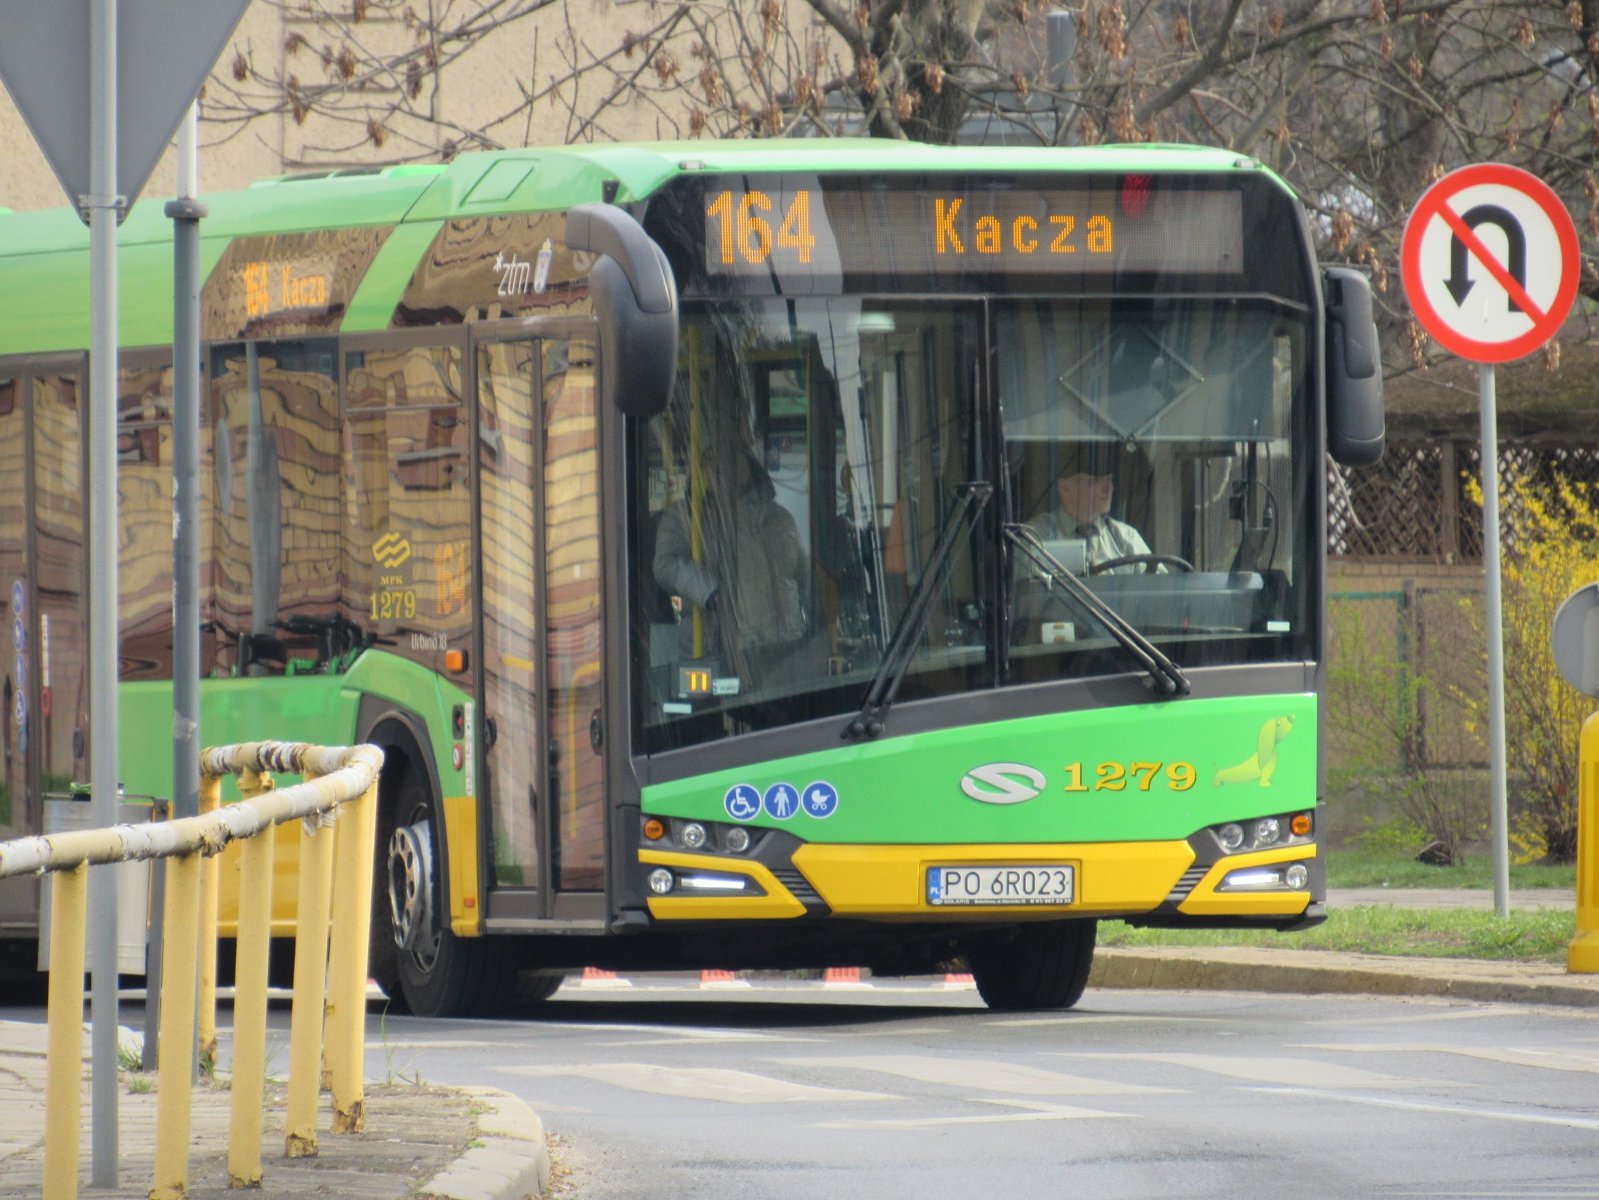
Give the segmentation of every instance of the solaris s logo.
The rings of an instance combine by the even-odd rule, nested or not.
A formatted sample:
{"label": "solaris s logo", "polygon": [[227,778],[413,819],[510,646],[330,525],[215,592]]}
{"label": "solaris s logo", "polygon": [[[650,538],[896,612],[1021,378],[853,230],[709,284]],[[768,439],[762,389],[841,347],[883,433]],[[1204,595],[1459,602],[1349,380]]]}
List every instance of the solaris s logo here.
{"label": "solaris s logo", "polygon": [[1039,796],[1046,786],[1046,779],[1042,772],[1024,764],[1014,763],[989,763],[972,769],[961,779],[961,789],[967,797],[983,803],[999,805],[1022,803]]}

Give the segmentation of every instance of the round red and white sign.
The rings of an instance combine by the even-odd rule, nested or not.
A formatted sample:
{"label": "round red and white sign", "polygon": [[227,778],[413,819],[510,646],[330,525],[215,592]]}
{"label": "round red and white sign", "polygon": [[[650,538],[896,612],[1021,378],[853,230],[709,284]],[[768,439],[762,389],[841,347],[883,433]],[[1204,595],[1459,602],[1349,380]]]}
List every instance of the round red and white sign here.
{"label": "round red and white sign", "polygon": [[1580,255],[1577,234],[1567,209],[1553,190],[1527,171],[1501,164],[1476,164],[1453,171],[1428,189],[1414,208],[1405,229],[1402,246],[1402,274],[1406,295],[1418,320],[1443,347],[1460,356],[1481,363],[1509,362],[1537,350],[1556,332],[1571,308],[1579,281]]}

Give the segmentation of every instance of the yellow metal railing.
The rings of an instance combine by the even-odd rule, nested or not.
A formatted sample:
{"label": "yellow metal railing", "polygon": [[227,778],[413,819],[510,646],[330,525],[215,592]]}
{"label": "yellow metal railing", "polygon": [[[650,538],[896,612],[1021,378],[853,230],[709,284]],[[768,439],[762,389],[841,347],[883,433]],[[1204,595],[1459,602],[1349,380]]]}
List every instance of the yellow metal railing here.
{"label": "yellow metal railing", "polygon": [[[81,1049],[88,865],[168,858],[164,914],[155,1167],[150,1200],[170,1200],[187,1194],[193,1052],[215,1053],[216,856],[230,841],[244,841],[237,946],[229,1168],[231,1186],[259,1184],[274,826],[290,820],[303,820],[285,1148],[290,1158],[317,1154],[316,1112],[325,1037],[334,1132],[357,1132],[364,1126],[363,1065],[365,996],[378,778],[383,753],[374,746],[333,748],[263,741],[202,751],[200,815],[161,823],[87,830],[0,842],[0,876],[52,873],[44,1190],[46,1200],[76,1198],[81,1106]],[[241,801],[219,805],[222,778],[238,775]],[[302,775],[303,783],[275,790],[272,772]],[[329,921],[332,925],[333,969],[328,978]]]}
{"label": "yellow metal railing", "polygon": [[1586,717],[1579,736],[1579,762],[1575,907],[1576,935],[1568,947],[1568,973],[1599,974],[1599,712]]}

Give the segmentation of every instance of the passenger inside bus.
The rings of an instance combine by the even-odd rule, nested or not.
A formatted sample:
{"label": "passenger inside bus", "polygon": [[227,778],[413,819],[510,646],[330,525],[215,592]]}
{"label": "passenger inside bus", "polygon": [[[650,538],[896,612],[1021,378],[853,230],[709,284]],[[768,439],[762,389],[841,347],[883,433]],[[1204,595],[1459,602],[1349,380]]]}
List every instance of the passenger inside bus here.
{"label": "passenger inside bus", "polygon": [[1135,562],[1106,567],[1117,560],[1151,555],[1150,547],[1135,526],[1110,515],[1115,485],[1115,457],[1120,447],[1110,442],[1078,442],[1065,449],[1055,487],[1055,505],[1034,517],[1029,524],[1047,546],[1061,548],[1066,555],[1061,563],[1080,575],[1100,569],[1112,573],[1142,572],[1151,569],[1164,573],[1164,565]]}
{"label": "passenger inside bus", "polygon": [[752,682],[770,671],[787,648],[805,637],[807,624],[804,602],[809,583],[810,559],[802,545],[794,518],[776,499],[776,490],[767,470],[747,447],[731,455],[731,498],[718,504],[713,484],[699,508],[699,554],[695,554],[694,514],[689,500],[673,503],[663,515],[656,537],[652,568],[658,585],[683,603],[677,633],[680,660],[719,656],[745,680]]}

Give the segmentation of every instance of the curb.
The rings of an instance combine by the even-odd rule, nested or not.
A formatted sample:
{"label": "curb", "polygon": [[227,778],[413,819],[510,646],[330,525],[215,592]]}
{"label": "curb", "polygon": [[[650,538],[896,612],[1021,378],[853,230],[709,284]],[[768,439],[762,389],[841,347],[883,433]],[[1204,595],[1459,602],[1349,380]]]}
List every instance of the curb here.
{"label": "curb", "polygon": [[467,1151],[449,1167],[432,1178],[415,1194],[422,1200],[517,1200],[542,1196],[550,1180],[551,1166],[543,1122],[523,1100],[502,1090],[486,1087],[462,1087],[453,1089],[472,1098],[478,1108],[478,1137]]}
{"label": "curb", "polygon": [[1308,951],[1226,948],[1138,950],[1102,947],[1096,954],[1088,987],[1419,996],[1599,1008],[1599,975],[1570,975],[1556,966],[1431,959],[1422,964],[1413,960]]}

